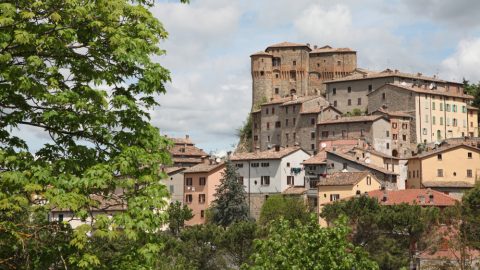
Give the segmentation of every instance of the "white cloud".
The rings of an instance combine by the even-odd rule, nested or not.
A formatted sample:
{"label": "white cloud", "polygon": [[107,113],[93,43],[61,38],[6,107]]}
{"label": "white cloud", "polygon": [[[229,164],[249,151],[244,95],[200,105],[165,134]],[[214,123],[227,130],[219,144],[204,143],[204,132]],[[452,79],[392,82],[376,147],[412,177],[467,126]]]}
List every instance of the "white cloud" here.
{"label": "white cloud", "polygon": [[480,37],[475,39],[469,39],[461,40],[458,45],[456,51],[446,59],[442,61],[442,74],[448,79],[458,81],[462,81],[463,78],[465,78],[472,82],[476,82],[480,81]]}

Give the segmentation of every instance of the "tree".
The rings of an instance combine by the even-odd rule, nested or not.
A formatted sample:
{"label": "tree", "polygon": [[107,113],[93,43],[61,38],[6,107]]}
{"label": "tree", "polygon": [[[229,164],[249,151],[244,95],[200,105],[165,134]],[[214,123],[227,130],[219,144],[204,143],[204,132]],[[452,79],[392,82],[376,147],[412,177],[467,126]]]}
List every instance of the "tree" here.
{"label": "tree", "polygon": [[472,104],[474,106],[478,108],[480,107],[480,82],[476,84],[472,83],[465,79],[463,79],[464,89],[466,93],[473,96],[474,98]]}
{"label": "tree", "polygon": [[462,219],[461,229],[460,229],[466,239],[465,240],[468,246],[480,250],[480,186],[478,183],[476,186],[465,194],[462,199],[461,212],[461,221]]}
{"label": "tree", "polygon": [[[160,173],[160,165],[171,163],[166,149],[170,144],[149,122],[149,111],[157,105],[155,95],[165,93],[164,83],[170,79],[169,72],[150,58],[164,53],[157,44],[168,36],[162,25],[148,10],[154,1],[99,0],[95,1],[71,0],[67,1],[45,0],[41,1],[5,0],[0,5],[0,206],[0,242],[2,246],[0,267],[14,265],[18,268],[36,268],[35,264],[44,259],[57,260],[42,268],[102,268],[106,261],[94,246],[97,241],[105,243],[122,238],[137,243],[135,251],[125,251],[138,256],[138,262],[144,265],[155,265],[153,256],[162,245],[152,241],[152,234],[166,222],[165,210],[168,192],[159,180],[166,175]],[[70,209],[78,218],[92,217],[92,209],[128,205],[126,211],[95,216],[92,223],[83,225],[71,232],[46,219],[46,214],[53,208]],[[21,134],[35,131],[47,140],[34,154]],[[56,232],[63,234],[61,249],[58,245],[47,246],[48,240],[61,238]],[[11,133],[18,127],[22,132]],[[39,251],[38,247],[45,247],[45,251]]]}
{"label": "tree", "polygon": [[253,242],[255,238],[257,229],[256,223],[251,221],[241,221],[243,222],[234,223],[229,226],[226,230],[223,236],[221,241],[221,245],[225,252],[229,257],[233,264],[239,267],[243,264],[247,262],[253,251]]}
{"label": "tree", "polygon": [[180,202],[176,201],[172,203],[171,203],[169,208],[167,212],[169,217],[169,228],[172,233],[173,234],[178,236],[180,232],[180,230],[184,227],[184,223],[192,218],[193,218],[192,210],[186,205],[182,205]]}
{"label": "tree", "polygon": [[220,183],[216,190],[215,199],[212,204],[212,222],[225,227],[233,223],[248,220],[248,206],[246,202],[246,195],[244,185],[238,181],[238,174],[234,165],[230,161],[226,161],[226,166],[221,178]]}
{"label": "tree", "polygon": [[308,223],[302,224],[298,220],[293,228],[291,222],[282,218],[273,222],[269,227],[269,233],[266,239],[260,239],[255,241],[255,250],[251,258],[252,262],[251,265],[244,265],[243,269],[352,269],[378,269],[376,263],[368,258],[367,253],[363,251],[360,247],[355,246],[348,241],[349,229],[344,218],[339,219],[335,226],[327,228],[320,227],[316,218],[312,218]]}
{"label": "tree", "polygon": [[293,223],[295,220],[299,220],[301,222],[306,222],[310,220],[310,214],[304,202],[301,198],[294,196],[274,195],[270,195],[263,205],[261,209],[260,215],[259,222],[264,225],[273,220],[278,219],[281,217],[284,219]]}

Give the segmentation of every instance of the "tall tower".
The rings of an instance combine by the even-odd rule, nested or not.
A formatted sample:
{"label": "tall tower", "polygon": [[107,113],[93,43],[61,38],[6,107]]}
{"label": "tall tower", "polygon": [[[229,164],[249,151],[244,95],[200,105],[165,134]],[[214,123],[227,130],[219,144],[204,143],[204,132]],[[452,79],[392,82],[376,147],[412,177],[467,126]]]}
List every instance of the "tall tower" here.
{"label": "tall tower", "polygon": [[272,54],[264,52],[258,52],[251,55],[251,71],[253,84],[252,87],[252,111],[259,105],[269,100],[272,95]]}

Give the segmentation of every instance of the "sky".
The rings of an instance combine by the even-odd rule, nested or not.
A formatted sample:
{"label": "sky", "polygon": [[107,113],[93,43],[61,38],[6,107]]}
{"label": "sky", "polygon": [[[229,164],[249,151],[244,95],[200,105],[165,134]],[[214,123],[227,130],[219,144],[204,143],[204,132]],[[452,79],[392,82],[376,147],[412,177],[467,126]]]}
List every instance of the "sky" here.
{"label": "sky", "polygon": [[480,21],[477,16],[480,9],[480,0],[369,0],[359,1],[297,0],[293,1],[281,0],[194,0],[188,5],[173,1],[159,1],[150,11],[163,23],[169,34],[168,39],[159,45],[168,52],[157,60],[171,71],[172,81],[167,86],[167,93],[157,98],[161,105],[152,112],[152,122],[166,135],[180,137],[188,134],[197,145],[208,152],[223,153],[234,148],[238,141],[236,131],[246,119],[251,106],[251,95],[250,55],[272,44],[287,41],[323,46],[348,47],[357,51],[358,67],[380,71],[389,68],[413,73],[420,72],[426,75],[437,75],[444,79],[460,81],[464,78],[474,82],[480,81]]}
{"label": "sky", "polygon": [[[224,154],[235,147],[238,141],[236,133],[246,119],[251,107],[251,95],[250,55],[272,44],[287,41],[322,46],[349,47],[357,51],[358,67],[380,71],[388,68],[415,73],[420,72],[426,75],[437,75],[446,80],[462,81],[463,77],[473,82],[480,82],[480,21],[477,16],[480,9],[480,0],[349,0],[343,1],[319,0],[191,0],[191,4],[181,4],[179,0],[158,0],[151,11],[163,24],[169,34],[169,38],[158,45],[166,51],[166,55],[154,59],[170,70],[172,79],[167,85],[167,93],[158,97],[160,106],[151,111],[152,122],[162,133],[171,137],[182,137],[188,134],[199,147],[210,153]],[[14,131],[30,142],[31,150],[37,150],[49,137],[39,130],[27,129]]]}

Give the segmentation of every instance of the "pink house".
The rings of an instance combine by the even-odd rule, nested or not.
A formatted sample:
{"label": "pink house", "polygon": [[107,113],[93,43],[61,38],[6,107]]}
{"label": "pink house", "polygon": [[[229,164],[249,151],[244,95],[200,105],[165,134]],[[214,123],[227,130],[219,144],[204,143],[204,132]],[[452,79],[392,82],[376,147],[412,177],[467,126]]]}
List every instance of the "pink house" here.
{"label": "pink house", "polygon": [[225,163],[216,163],[212,161],[208,163],[202,163],[189,168],[184,171],[184,203],[192,210],[194,217],[190,220],[186,222],[186,225],[191,225],[204,224],[206,211],[210,206],[212,202],[215,198],[214,195],[222,177],[222,172],[224,172],[225,167]]}

